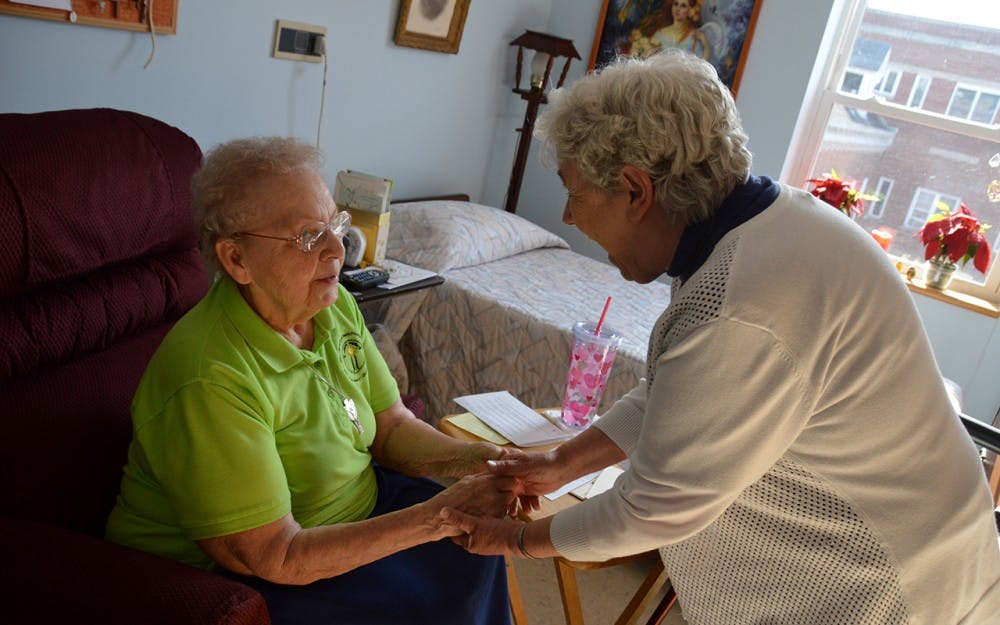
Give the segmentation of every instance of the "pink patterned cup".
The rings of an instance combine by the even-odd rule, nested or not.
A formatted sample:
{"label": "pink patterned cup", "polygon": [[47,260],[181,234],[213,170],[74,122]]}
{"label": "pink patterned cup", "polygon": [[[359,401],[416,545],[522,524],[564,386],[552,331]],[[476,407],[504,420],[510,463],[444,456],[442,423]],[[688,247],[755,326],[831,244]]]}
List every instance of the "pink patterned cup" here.
{"label": "pink patterned cup", "polygon": [[600,337],[593,334],[597,324],[581,322],[576,322],[573,327],[574,340],[569,362],[566,389],[562,408],[561,419],[567,426],[578,429],[584,429],[593,422],[610,373],[617,350],[623,339],[622,335],[606,325],[602,327]]}

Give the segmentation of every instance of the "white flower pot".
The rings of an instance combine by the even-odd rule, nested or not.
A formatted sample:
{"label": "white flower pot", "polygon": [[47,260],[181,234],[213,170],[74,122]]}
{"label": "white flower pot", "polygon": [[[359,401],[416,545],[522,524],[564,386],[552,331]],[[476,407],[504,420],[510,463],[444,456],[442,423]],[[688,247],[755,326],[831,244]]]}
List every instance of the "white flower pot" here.
{"label": "white flower pot", "polygon": [[953,263],[940,261],[933,259],[927,262],[925,277],[925,282],[928,287],[934,288],[942,290],[947,289],[951,282],[957,269],[957,265]]}

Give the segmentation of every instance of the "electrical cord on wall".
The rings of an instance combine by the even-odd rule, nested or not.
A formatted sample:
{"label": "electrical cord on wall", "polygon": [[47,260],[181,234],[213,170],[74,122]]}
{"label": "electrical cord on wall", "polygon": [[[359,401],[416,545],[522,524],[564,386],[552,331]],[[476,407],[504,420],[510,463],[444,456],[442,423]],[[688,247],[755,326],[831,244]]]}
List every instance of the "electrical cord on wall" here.
{"label": "electrical cord on wall", "polygon": [[153,20],[153,0],[147,0],[146,5],[146,16],[152,44],[152,48],[149,56],[143,68],[147,69],[151,63],[155,55],[156,47],[156,43],[155,30]]}
{"label": "electrical cord on wall", "polygon": [[328,60],[325,45],[325,37],[322,35],[317,35],[314,45],[314,51],[319,53],[323,58],[323,75],[321,97],[320,108],[317,129],[316,147],[320,148],[321,130],[324,112],[325,102],[325,96],[327,81]]}

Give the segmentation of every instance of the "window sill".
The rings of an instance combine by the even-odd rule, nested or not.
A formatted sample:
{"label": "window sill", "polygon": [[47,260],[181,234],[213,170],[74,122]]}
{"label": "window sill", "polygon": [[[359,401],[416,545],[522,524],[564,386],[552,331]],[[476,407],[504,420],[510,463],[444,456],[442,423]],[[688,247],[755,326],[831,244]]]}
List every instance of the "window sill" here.
{"label": "window sill", "polygon": [[927,287],[924,281],[918,278],[908,279],[904,278],[910,291],[974,312],[994,318],[1000,318],[1000,309],[997,305],[977,297],[949,290],[943,290]]}

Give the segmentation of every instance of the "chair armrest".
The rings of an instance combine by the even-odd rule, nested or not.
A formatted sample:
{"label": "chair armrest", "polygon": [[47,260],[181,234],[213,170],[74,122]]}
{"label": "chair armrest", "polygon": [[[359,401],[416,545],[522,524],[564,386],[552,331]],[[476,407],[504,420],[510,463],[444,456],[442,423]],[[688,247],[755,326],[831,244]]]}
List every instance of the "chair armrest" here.
{"label": "chair armrest", "polygon": [[1000,429],[962,413],[958,414],[962,422],[972,439],[977,444],[985,447],[996,453],[1000,453]]}
{"label": "chair armrest", "polygon": [[271,625],[264,597],[248,586],[218,575],[78,532],[52,525],[0,516],[0,587],[7,598],[0,608],[0,620],[10,624],[53,622],[128,624]]}

